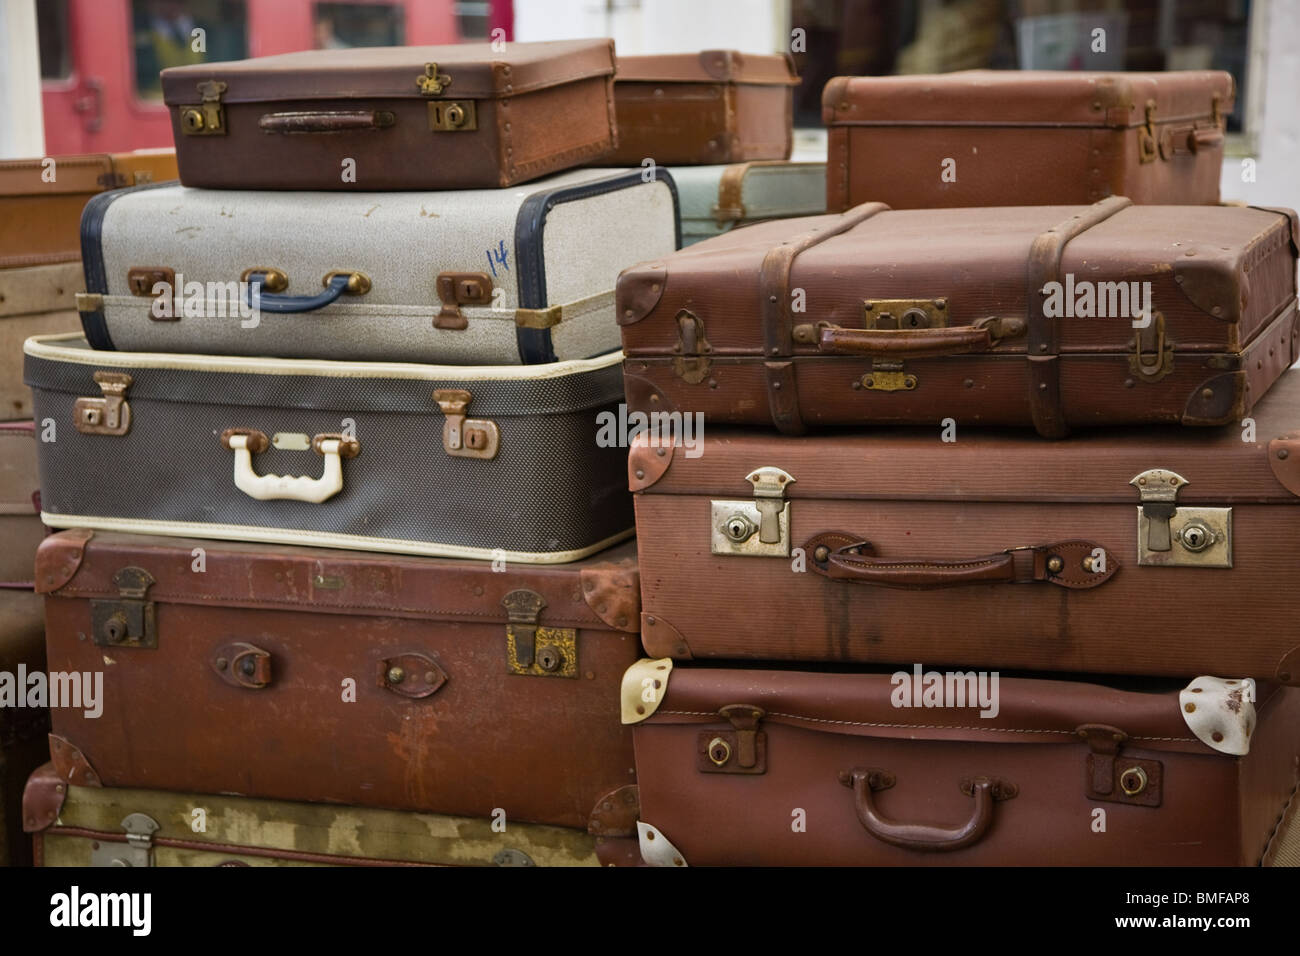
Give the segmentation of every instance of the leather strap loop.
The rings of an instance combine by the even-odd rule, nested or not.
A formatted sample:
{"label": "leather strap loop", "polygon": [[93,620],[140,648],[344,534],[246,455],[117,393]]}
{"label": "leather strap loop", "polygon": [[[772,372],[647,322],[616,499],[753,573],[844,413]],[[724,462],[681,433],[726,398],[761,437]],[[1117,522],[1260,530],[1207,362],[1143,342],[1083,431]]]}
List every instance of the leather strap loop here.
{"label": "leather strap loop", "polygon": [[837,326],[824,326],[819,329],[817,348],[824,353],[887,356],[901,358],[949,355],[986,351],[995,345],[990,327],[961,326],[947,328],[882,330],[848,329]]}

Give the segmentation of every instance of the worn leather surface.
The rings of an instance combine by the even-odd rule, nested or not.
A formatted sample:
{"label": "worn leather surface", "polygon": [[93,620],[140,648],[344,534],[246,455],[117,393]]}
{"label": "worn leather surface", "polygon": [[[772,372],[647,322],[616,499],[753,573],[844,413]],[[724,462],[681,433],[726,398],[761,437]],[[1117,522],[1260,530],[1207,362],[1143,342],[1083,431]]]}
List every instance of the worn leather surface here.
{"label": "worn leather surface", "polygon": [[[42,708],[7,706],[0,708],[0,865],[27,865],[31,859],[30,842],[23,836],[22,795],[26,777],[49,757],[45,738],[49,725],[49,712]],[[0,672],[16,676],[20,665],[28,674],[45,669],[46,662],[42,600],[30,591],[0,589]]]}
{"label": "worn leather surface", "polygon": [[[46,598],[51,669],[104,671],[103,719],[87,719],[76,709],[58,710],[53,731],[81,751],[104,785],[231,793],[285,800],[311,800],[487,817],[499,806],[514,820],[584,828],[600,794],[633,781],[629,734],[618,722],[618,688],[624,669],[641,654],[631,593],[623,597],[625,624],[608,625],[610,589],[592,589],[604,598],[591,605],[583,580],[629,583],[635,576],[635,548],[629,542],[595,558],[551,568],[510,565],[496,573],[489,562],[405,558],[311,549],[99,534],[51,537],[41,553],[40,564],[78,569]],[[576,628],[577,654],[575,677],[528,676],[508,673],[505,596],[522,588],[542,597],[536,647],[555,641],[545,629]],[[158,649],[96,646],[90,602],[117,598],[113,575],[123,567],[141,567],[155,579],[146,597],[155,604]],[[269,653],[270,684],[260,689],[231,685],[214,671],[210,658],[234,638]],[[429,696],[410,699],[383,686],[390,659],[413,654],[425,655],[446,674],[446,683]],[[355,681],[355,702],[344,702],[345,680]],[[40,572],[42,588],[67,578]],[[194,570],[200,548],[205,570]]]}
{"label": "worn leather surface", "polygon": [[[982,719],[978,707],[894,707],[891,672],[843,674],[675,667],[659,710],[634,730],[642,821],[657,827],[691,865],[1257,865],[1296,782],[1296,757],[1300,752],[1300,689],[1262,688],[1259,724],[1247,757],[1217,754],[1194,738],[1179,716],[1178,685],[1150,683],[1140,690],[999,675],[999,714]],[[890,846],[863,828],[855,812],[853,791],[840,783],[839,774],[859,767],[892,773],[895,785],[872,795],[878,813],[898,823],[950,827],[972,818],[973,801],[958,788],[963,779],[984,776],[1015,785],[1015,797],[993,802],[991,827],[971,846],[947,852]],[[1089,799],[1086,792],[1089,746],[1075,730],[1088,723],[1110,724],[1126,734],[1114,763],[1119,769],[1128,758],[1158,761],[1162,766],[1161,803],[1155,807]],[[766,737],[767,770],[760,774],[702,773],[697,767],[697,741],[732,729],[718,710],[732,704],[756,705],[765,712],[757,727]],[[1106,831],[1093,832],[1096,807],[1106,810]],[[801,809],[805,826],[795,827]]]}

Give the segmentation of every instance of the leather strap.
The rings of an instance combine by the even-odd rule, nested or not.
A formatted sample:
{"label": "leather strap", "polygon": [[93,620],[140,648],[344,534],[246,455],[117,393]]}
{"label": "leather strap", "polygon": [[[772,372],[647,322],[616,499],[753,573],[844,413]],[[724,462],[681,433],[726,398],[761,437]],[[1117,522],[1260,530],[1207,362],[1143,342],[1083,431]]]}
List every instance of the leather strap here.
{"label": "leather strap", "polygon": [[964,559],[936,559],[888,560],[876,557],[873,546],[860,538],[842,532],[827,532],[815,536],[804,545],[812,570],[829,579],[898,589],[923,590],[984,584],[1045,582],[1072,589],[1089,589],[1104,583],[1119,569],[1119,562],[1115,556],[1105,552],[1105,570],[1093,572],[1084,564],[1102,549],[1090,542],[1070,540],[1048,545],[1015,548],[1004,552]]}
{"label": "leather strap", "polygon": [[1112,196],[1095,203],[1084,211],[1037,236],[1032,244],[1028,260],[1026,298],[1028,317],[1029,402],[1034,426],[1040,435],[1047,438],[1063,438],[1068,434],[1060,386],[1059,352],[1060,348],[1059,319],[1045,315],[1046,286],[1050,281],[1062,282],[1060,268],[1064,250],[1069,241],[1130,205],[1131,201],[1124,197]]}
{"label": "leather strap", "polygon": [[890,209],[886,204],[872,202],[855,207],[841,214],[837,221],[799,235],[769,250],[760,268],[760,315],[764,336],[769,407],[775,427],[785,434],[801,434],[805,429],[799,406],[792,363],[778,361],[792,353],[793,317],[790,298],[790,276],[795,259],[802,252],[833,237],[850,230],[878,213]]}
{"label": "leather strap", "polygon": [[848,329],[837,326],[825,326],[819,329],[818,340],[819,351],[830,354],[849,354],[906,357],[938,356],[987,351],[995,344],[990,327],[961,326],[930,329],[894,329],[882,330]]}

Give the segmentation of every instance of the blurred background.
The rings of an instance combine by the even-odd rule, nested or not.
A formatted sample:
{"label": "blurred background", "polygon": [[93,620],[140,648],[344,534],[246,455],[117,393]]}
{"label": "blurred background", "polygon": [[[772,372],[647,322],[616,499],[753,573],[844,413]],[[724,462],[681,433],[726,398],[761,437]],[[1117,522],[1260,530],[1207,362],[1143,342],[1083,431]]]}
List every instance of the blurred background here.
{"label": "blurred background", "polygon": [[[622,54],[726,48],[752,52],[792,52],[803,81],[796,92],[797,156],[809,159],[822,150],[820,91],[830,76],[944,72],[971,68],[1131,70],[1220,69],[1234,74],[1238,89],[1223,173],[1223,197],[1300,207],[1300,105],[1300,0],[352,0],[0,0],[0,158],[171,146],[170,126],[158,83],[158,70],[172,65],[258,56],[312,48],[438,44],[499,38],[524,41],[611,35]],[[1093,49],[1096,28],[1105,30],[1105,50]],[[1253,160],[1254,183],[1243,177],[1243,159]],[[194,29],[203,30],[204,51],[193,50]]]}

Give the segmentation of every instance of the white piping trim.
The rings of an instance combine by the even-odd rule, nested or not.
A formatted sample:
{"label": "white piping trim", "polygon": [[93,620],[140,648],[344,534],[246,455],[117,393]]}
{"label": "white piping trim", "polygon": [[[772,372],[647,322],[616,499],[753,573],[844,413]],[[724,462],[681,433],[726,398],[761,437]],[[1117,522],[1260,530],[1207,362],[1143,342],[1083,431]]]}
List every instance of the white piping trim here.
{"label": "white piping trim", "polygon": [[582,549],[559,552],[519,552],[416,541],[266,527],[195,522],[181,522],[42,513],[42,522],[52,528],[91,528],[96,530],[183,537],[211,538],[225,540],[332,548],[374,552],[486,560],[501,559],[526,564],[553,564],[568,563],[593,555],[633,536],[634,529],[630,528]]}
{"label": "white piping trim", "polygon": [[335,378],[355,378],[430,381],[538,381],[555,379],[608,368],[624,360],[620,349],[596,358],[571,360],[538,365],[510,366],[449,366],[378,362],[359,362],[137,352],[100,351],[66,346],[60,343],[85,340],[82,333],[64,333],[56,335],[33,336],[24,342],[23,353],[39,359],[99,367],[167,369],[213,373],[284,375],[312,375]]}

